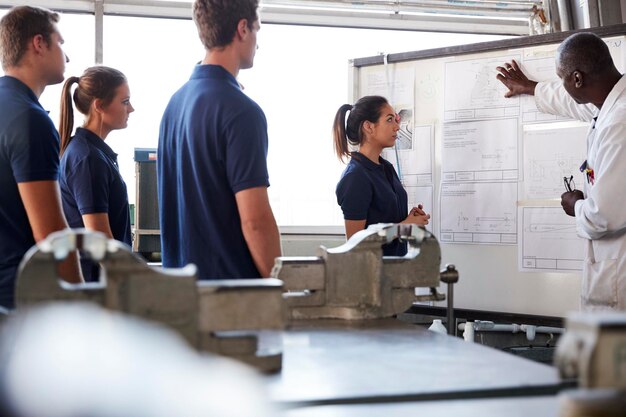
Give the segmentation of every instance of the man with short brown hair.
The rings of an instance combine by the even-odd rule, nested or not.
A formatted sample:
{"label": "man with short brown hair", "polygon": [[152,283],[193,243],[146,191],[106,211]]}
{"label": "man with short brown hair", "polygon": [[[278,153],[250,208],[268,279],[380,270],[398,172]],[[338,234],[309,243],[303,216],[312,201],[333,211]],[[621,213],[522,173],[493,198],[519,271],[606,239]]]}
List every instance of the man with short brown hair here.
{"label": "man with short brown hair", "polygon": [[[17,268],[26,251],[51,233],[68,227],[62,211],[58,182],[59,166],[59,137],[54,125],[38,100],[46,86],[62,82],[67,58],[62,48],[63,39],[57,28],[58,14],[46,9],[26,6],[12,8],[0,21],[0,59],[6,75],[0,78],[0,191],[0,286],[0,306],[14,309],[14,290]],[[62,264],[59,271],[62,277],[71,282],[83,281],[75,255]]]}
{"label": "man with short brown hair", "polygon": [[173,95],[162,118],[157,159],[163,265],[167,267],[181,267],[189,263],[197,264],[200,279],[252,278],[269,277],[275,258],[281,254],[279,233],[269,202],[267,191],[269,183],[266,159],[268,146],[267,121],[261,108],[242,92],[236,78],[240,70],[252,67],[257,46],[257,33],[260,27],[257,15],[258,0],[195,0],[193,8],[193,16],[206,51],[204,60],[196,66],[189,81]]}

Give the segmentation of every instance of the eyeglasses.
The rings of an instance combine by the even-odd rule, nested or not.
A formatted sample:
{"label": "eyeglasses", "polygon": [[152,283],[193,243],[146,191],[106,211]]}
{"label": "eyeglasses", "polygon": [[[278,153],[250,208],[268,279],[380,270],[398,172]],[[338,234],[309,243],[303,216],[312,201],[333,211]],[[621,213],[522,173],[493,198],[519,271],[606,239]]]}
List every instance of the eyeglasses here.
{"label": "eyeglasses", "polygon": [[575,186],[574,180],[574,176],[572,174],[570,177],[564,176],[563,179],[565,188],[567,192],[570,192],[576,189]]}

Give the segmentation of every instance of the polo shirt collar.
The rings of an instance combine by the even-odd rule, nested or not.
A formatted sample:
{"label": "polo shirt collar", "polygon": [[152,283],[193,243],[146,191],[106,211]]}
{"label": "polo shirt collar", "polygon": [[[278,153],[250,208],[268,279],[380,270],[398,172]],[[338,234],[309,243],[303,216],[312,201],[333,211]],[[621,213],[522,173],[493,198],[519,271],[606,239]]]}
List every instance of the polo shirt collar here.
{"label": "polo shirt collar", "polygon": [[43,109],[37,97],[33,91],[25,84],[21,81],[16,78],[9,76],[2,76],[0,79],[0,87],[7,87],[16,90],[22,94],[26,95],[34,102]]}
{"label": "polo shirt collar", "polygon": [[116,161],[118,154],[113,151],[99,136],[87,129],[78,127],[76,131],[76,135],[79,135],[86,139],[90,144],[94,146]]}
{"label": "polo shirt collar", "polygon": [[379,155],[379,164],[377,164],[362,154],[358,152],[351,152],[352,159],[360,164],[364,167],[370,170],[380,170],[383,166],[384,161]]}
{"label": "polo shirt collar", "polygon": [[206,65],[196,65],[189,80],[198,79],[221,79],[226,81],[231,84],[238,89],[240,89],[239,83],[237,81],[234,76],[223,67],[219,65],[204,64]]}

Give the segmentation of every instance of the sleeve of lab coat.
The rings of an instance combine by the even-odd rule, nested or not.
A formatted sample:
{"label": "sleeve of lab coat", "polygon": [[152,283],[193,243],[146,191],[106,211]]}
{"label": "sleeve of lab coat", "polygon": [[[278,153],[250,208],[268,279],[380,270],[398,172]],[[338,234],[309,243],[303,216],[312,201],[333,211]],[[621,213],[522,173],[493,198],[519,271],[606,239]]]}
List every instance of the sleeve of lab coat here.
{"label": "sleeve of lab coat", "polygon": [[562,85],[561,81],[553,81],[551,82],[539,82],[535,89],[535,102],[539,110],[545,113],[569,117],[575,119],[588,122],[592,120],[597,110],[595,106],[591,104],[582,105],[575,102]]}

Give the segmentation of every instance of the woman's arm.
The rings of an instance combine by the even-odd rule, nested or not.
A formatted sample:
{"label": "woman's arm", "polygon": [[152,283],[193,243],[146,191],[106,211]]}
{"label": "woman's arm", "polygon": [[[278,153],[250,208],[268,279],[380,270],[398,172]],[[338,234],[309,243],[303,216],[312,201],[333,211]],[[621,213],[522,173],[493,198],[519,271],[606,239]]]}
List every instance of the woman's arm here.
{"label": "woman's arm", "polygon": [[112,231],[111,231],[108,214],[106,213],[94,213],[90,214],[86,214],[82,216],[83,221],[85,228],[89,230],[98,231],[104,233],[109,239],[113,239]]}
{"label": "woman's arm", "polygon": [[365,229],[366,220],[362,220],[345,220],[346,239],[350,239],[350,237],[359,231]]}

